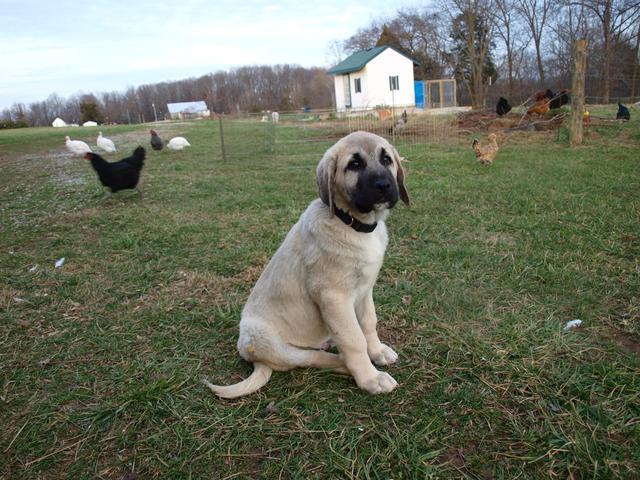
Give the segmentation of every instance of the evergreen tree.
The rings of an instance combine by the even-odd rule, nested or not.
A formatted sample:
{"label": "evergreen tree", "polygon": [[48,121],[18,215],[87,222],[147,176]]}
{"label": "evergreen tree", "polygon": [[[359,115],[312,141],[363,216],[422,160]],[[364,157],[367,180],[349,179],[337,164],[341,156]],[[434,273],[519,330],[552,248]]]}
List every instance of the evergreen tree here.
{"label": "evergreen tree", "polygon": [[[455,56],[454,74],[458,82],[467,84],[473,100],[473,108],[480,108],[486,99],[486,86],[494,83],[498,77],[497,69],[492,58],[491,51],[496,47],[489,35],[488,19],[473,15],[471,12],[465,12],[454,20],[450,36],[453,42],[453,52]],[[474,23],[469,22],[470,17]],[[470,27],[473,31],[469,31]]]}
{"label": "evergreen tree", "polygon": [[400,49],[400,42],[396,35],[390,30],[386,24],[384,24],[382,31],[378,40],[376,43],[375,47],[379,47],[384,45],[388,45],[392,46],[397,49]]}
{"label": "evergreen tree", "polygon": [[81,116],[81,123],[88,121],[94,121],[98,123],[104,123],[104,117],[98,105],[95,101],[89,100],[83,100],[79,105]]}

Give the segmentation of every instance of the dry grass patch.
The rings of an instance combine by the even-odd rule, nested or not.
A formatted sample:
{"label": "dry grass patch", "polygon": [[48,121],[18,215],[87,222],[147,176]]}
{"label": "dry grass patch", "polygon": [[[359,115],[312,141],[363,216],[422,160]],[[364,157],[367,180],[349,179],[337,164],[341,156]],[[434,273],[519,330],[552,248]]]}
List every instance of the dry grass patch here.
{"label": "dry grass patch", "polygon": [[178,271],[175,279],[166,285],[158,285],[152,291],[141,296],[134,304],[134,310],[154,309],[160,303],[167,308],[190,308],[195,304],[204,309],[219,307],[227,308],[237,305],[247,298],[248,292],[255,283],[263,270],[264,266],[252,266],[237,274],[229,277],[209,272],[187,271],[182,270]]}
{"label": "dry grass patch", "polygon": [[27,301],[24,297],[24,293],[8,285],[2,284],[0,287],[0,310],[6,311],[10,309]]}

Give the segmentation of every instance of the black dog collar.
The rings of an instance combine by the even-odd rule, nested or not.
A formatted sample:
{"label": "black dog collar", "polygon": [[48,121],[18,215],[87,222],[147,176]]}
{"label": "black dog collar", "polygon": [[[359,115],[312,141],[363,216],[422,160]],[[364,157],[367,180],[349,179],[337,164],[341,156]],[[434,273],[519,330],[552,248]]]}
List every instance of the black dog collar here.
{"label": "black dog collar", "polygon": [[334,212],[339,219],[345,224],[349,226],[357,232],[366,233],[370,233],[374,231],[377,226],[377,222],[370,224],[363,223],[348,214],[340,209],[334,206]]}

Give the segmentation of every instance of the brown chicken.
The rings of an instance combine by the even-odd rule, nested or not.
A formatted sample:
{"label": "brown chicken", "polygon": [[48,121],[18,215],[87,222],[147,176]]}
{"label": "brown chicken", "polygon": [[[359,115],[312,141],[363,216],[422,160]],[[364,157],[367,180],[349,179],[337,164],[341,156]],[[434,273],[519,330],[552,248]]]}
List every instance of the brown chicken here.
{"label": "brown chicken", "polygon": [[486,145],[482,146],[478,140],[479,139],[474,139],[472,146],[474,150],[477,161],[484,165],[491,165],[493,161],[496,156],[499,149],[497,142],[496,134],[493,133],[488,136],[488,141]]}
{"label": "brown chicken", "polygon": [[548,97],[546,92],[538,92],[535,96],[535,101],[534,105],[527,110],[527,115],[531,115],[535,113],[535,114],[542,115],[546,114],[550,109],[549,105],[551,98]]}

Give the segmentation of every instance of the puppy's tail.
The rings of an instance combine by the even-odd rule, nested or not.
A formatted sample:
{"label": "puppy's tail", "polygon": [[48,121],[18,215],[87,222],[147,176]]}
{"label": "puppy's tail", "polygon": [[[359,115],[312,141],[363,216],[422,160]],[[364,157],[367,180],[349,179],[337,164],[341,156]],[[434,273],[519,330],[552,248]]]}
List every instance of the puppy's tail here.
{"label": "puppy's tail", "polygon": [[250,376],[244,380],[236,384],[228,386],[220,386],[211,384],[207,379],[202,379],[203,383],[217,395],[222,398],[235,398],[253,393],[263,387],[269,380],[273,371],[268,365],[257,361],[254,365],[254,370]]}

